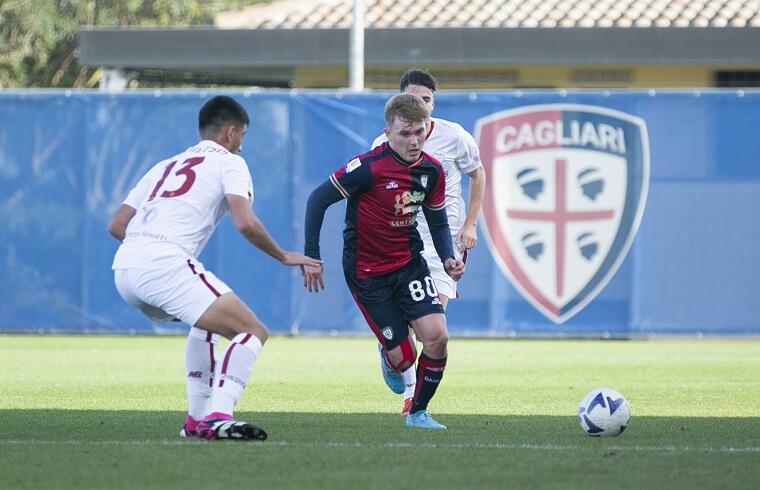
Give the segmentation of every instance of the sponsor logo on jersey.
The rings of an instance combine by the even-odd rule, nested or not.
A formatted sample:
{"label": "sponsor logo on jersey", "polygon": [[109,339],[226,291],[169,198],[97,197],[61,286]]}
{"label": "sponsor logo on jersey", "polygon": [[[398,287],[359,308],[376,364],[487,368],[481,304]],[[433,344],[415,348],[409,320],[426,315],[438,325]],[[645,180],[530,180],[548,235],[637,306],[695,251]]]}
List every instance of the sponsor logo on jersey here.
{"label": "sponsor logo on jersey", "polygon": [[425,200],[426,193],[417,191],[405,191],[395,196],[394,215],[402,218],[391,220],[390,225],[393,227],[405,227],[412,226],[416,221],[416,217],[421,207],[419,203]]}
{"label": "sponsor logo on jersey", "polygon": [[392,180],[388,182],[388,183],[385,187],[385,189],[395,189],[399,187],[397,182],[396,182]]}
{"label": "sponsor logo on jersey", "polygon": [[526,106],[493,114],[476,121],[476,136],[485,170],[489,176],[483,206],[483,215],[488,242],[493,256],[504,273],[526,300],[553,322],[561,324],[579,312],[595,298],[618,270],[629,249],[642,217],[648,190],[649,168],[649,148],[645,121],[629,114],[596,106],[568,104]]}
{"label": "sponsor logo on jersey", "polygon": [[392,328],[389,326],[384,328],[383,328],[381,332],[384,338],[388,340],[392,340],[393,338],[393,332]]}
{"label": "sponsor logo on jersey", "polygon": [[414,225],[416,222],[416,215],[410,217],[405,219],[395,220],[391,220],[390,225],[393,227],[408,227]]}
{"label": "sponsor logo on jersey", "polygon": [[357,158],[356,158],[352,160],[346,165],[346,172],[349,173],[361,166],[361,161]]}
{"label": "sponsor logo on jersey", "polygon": [[142,231],[127,232],[125,238],[134,239],[144,239],[165,241],[168,240],[167,236],[162,234],[155,233],[144,230]]}
{"label": "sponsor logo on jersey", "polygon": [[395,202],[394,206],[395,210],[395,216],[415,213],[419,210],[420,206],[418,203],[423,201],[426,194],[422,192],[415,191],[413,192],[406,191],[401,194],[397,194],[395,197]]}

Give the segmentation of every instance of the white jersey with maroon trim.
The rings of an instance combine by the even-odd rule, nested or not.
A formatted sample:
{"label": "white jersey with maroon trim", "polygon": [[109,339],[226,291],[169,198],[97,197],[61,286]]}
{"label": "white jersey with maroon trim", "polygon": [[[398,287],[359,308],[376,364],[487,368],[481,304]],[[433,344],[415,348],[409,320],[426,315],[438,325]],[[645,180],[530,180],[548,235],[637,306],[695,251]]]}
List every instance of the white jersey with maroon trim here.
{"label": "white jersey with maroon trim", "polygon": [[219,222],[229,209],[225,199],[226,194],[238,195],[253,201],[253,188],[251,174],[244,159],[212,141],[204,140],[183,152],[158,163],[146,173],[129,193],[123,203],[138,211],[128,225],[125,238],[115,256],[112,269],[155,267],[170,257],[183,253],[196,259],[205,246]]}
{"label": "white jersey with maroon trim", "polygon": [[[447,216],[452,235],[458,234],[464,223],[466,216],[465,204],[462,194],[462,174],[468,174],[482,166],[477,145],[473,137],[459,124],[442,119],[431,118],[432,127],[423,147],[424,151],[438,160],[444,168],[446,185],[445,190]],[[427,250],[429,243],[432,247],[432,241],[424,215],[420,212],[417,217],[419,231],[424,241]],[[373,142],[373,148],[388,140],[383,133]]]}

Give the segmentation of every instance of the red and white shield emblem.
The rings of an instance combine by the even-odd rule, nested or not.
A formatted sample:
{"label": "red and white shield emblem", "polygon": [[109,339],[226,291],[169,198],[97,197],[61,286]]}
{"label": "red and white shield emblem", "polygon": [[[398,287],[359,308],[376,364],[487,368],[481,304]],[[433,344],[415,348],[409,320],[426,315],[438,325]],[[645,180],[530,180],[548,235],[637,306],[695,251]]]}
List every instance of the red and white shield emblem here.
{"label": "red and white shield emblem", "polygon": [[649,173],[649,150],[645,122],[634,116],[602,107],[571,104],[529,106],[497,113],[480,119],[476,124],[476,136],[488,180],[483,206],[483,216],[488,242],[495,259],[512,283],[530,303],[556,324],[562,323],[583,309],[604,287],[620,266],[630,246],[642,217],[647,194]]}

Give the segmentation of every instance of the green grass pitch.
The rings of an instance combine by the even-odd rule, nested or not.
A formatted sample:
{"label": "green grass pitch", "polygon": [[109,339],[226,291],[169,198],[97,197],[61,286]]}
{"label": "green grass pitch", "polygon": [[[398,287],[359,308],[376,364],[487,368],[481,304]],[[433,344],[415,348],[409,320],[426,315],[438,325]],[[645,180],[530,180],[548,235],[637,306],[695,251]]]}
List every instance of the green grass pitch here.
{"label": "green grass pitch", "polygon": [[[400,399],[386,388],[380,376],[375,341],[367,338],[270,338],[236,414],[266,428],[270,436],[266,442],[205,442],[177,437],[184,416],[183,337],[0,336],[0,489],[102,489],[365,488],[659,489],[760,489],[760,340],[553,341],[451,339],[447,372],[429,411],[450,428],[442,432],[404,429]],[[618,438],[592,438],[581,432],[576,420],[577,403],[589,389],[607,385],[626,395],[633,413],[628,430]]]}

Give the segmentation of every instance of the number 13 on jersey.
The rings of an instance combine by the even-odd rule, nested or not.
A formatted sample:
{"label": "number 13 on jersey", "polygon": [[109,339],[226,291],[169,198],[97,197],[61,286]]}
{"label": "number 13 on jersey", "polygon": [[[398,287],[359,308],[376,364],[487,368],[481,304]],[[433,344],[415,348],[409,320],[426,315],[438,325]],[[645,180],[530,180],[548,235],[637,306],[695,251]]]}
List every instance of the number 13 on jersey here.
{"label": "number 13 on jersey", "polygon": [[[194,183],[196,178],[196,174],[193,167],[202,163],[205,157],[199,156],[189,158],[185,160],[174,174],[176,176],[182,176],[184,179],[180,186],[173,190],[164,190],[159,196],[168,198],[180,196],[188,192]],[[178,161],[173,161],[167,165],[161,178],[157,183],[150,195],[148,202],[154,199]]]}

